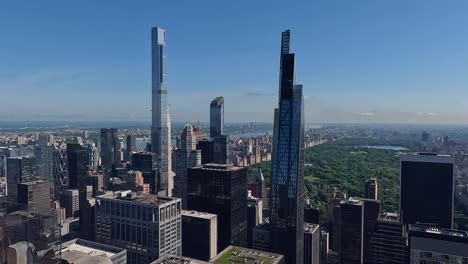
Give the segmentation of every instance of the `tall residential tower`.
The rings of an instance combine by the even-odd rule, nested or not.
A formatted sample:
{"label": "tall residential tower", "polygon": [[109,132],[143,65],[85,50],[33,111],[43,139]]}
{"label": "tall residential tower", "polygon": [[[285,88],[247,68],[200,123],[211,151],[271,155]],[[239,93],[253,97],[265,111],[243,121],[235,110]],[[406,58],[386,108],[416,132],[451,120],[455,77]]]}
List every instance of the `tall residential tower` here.
{"label": "tall residential tower", "polygon": [[282,32],[280,71],[279,103],[274,112],[273,146],[270,209],[270,221],[273,227],[273,251],[285,255],[286,263],[303,263],[304,247],[304,148],[303,140],[304,130],[304,117],[302,85],[295,84],[295,54],[290,52],[290,30]]}
{"label": "tall residential tower", "polygon": [[151,151],[156,156],[158,161],[156,174],[157,174],[157,193],[164,195],[167,195],[168,180],[169,174],[169,150],[171,149],[170,144],[171,144],[169,134],[169,114],[167,100],[166,65],[166,57],[165,53],[166,45],[166,35],[165,30],[154,26],[152,29],[152,115],[151,138]]}

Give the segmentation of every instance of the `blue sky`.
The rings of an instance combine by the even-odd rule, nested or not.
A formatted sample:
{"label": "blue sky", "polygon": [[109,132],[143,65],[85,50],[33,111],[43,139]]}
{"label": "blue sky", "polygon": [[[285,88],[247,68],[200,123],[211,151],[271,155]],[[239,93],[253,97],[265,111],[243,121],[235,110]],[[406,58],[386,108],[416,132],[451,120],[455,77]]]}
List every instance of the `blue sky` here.
{"label": "blue sky", "polygon": [[281,30],[292,30],[292,49],[296,54],[296,77],[304,86],[306,98],[306,120],[312,122],[387,122],[420,123],[468,123],[468,1],[403,0],[243,1],[164,1],[160,0],[118,1],[25,1],[9,0],[0,2],[0,119],[57,120],[150,120],[150,30],[153,25],[167,29],[168,47],[168,82],[170,110],[174,121],[208,120],[208,103],[216,96],[225,96],[226,122],[249,121],[272,121],[274,108],[277,101],[280,42]]}

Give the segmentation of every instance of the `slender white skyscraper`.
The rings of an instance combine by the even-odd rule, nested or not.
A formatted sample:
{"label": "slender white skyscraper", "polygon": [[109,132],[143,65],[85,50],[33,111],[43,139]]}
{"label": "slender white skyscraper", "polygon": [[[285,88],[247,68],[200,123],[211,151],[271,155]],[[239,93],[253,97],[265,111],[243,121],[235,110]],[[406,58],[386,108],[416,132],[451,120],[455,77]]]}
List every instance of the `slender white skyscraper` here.
{"label": "slender white skyscraper", "polygon": [[169,171],[169,156],[170,144],[171,144],[169,135],[169,114],[167,102],[166,64],[166,57],[165,53],[166,45],[166,34],[165,30],[154,26],[152,29],[152,116],[151,139],[151,148],[156,164],[156,185],[153,191],[162,195],[167,195]]}

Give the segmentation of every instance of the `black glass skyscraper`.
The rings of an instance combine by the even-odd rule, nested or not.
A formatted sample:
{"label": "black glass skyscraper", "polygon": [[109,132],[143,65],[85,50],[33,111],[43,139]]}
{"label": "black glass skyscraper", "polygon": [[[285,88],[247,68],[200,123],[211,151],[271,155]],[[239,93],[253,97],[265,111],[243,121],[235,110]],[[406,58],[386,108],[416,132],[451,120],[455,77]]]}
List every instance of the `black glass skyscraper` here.
{"label": "black glass skyscraper", "polygon": [[120,162],[120,156],[118,151],[119,149],[119,142],[116,128],[101,128],[100,134],[101,146],[101,163],[103,167],[107,170],[112,169],[116,164]]}
{"label": "black glass skyscraper", "polygon": [[413,224],[420,223],[433,224],[439,227],[452,229],[453,219],[454,175],[454,156],[423,154],[407,154],[400,157],[401,164],[400,181],[400,210],[402,213],[402,219],[404,224]]}
{"label": "black glass skyscraper", "polygon": [[158,194],[157,185],[157,177],[156,172],[157,164],[157,160],[156,156],[152,153],[148,152],[141,152],[137,153],[132,153],[132,163],[131,168],[134,170],[141,171],[144,179],[144,183],[150,184],[151,192],[153,194]]}
{"label": "black glass skyscraper", "polygon": [[210,105],[210,137],[213,138],[220,136],[224,134],[224,97],[220,96],[213,99]]}
{"label": "black glass skyscraper", "polygon": [[286,263],[303,263],[304,209],[304,146],[303,142],[304,124],[302,85],[295,85],[295,54],[290,52],[290,30],[282,32],[280,71],[279,104],[275,111],[273,138],[273,145],[270,208],[270,220],[273,226],[273,251],[286,255]]}
{"label": "black glass skyscraper", "polygon": [[199,167],[189,168],[187,176],[188,185],[187,190],[188,209],[216,214],[218,222],[218,252],[220,252],[230,245],[246,247],[247,243],[247,168],[237,167],[219,164],[208,164]]}

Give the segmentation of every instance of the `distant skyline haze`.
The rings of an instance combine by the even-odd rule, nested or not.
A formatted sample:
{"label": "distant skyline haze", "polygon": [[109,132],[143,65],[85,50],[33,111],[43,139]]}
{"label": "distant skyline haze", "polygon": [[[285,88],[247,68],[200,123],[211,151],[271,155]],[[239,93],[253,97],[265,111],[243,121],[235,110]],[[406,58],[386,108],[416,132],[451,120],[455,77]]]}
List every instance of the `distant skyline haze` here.
{"label": "distant skyline haze", "polygon": [[209,121],[209,104],[216,95],[225,97],[225,122],[273,122],[273,110],[278,101],[279,33],[290,28],[293,40],[292,47],[296,53],[298,83],[304,84],[306,122],[323,123],[416,123],[468,124],[468,3],[462,0],[446,1],[424,0],[406,1],[402,0],[388,1],[359,0],[353,1],[324,0],[310,1],[202,1],[98,1],[62,2],[47,0],[36,2],[6,1],[0,4],[0,120],[151,121],[151,27],[163,27],[167,33],[167,62],[168,100],[172,121]]}

